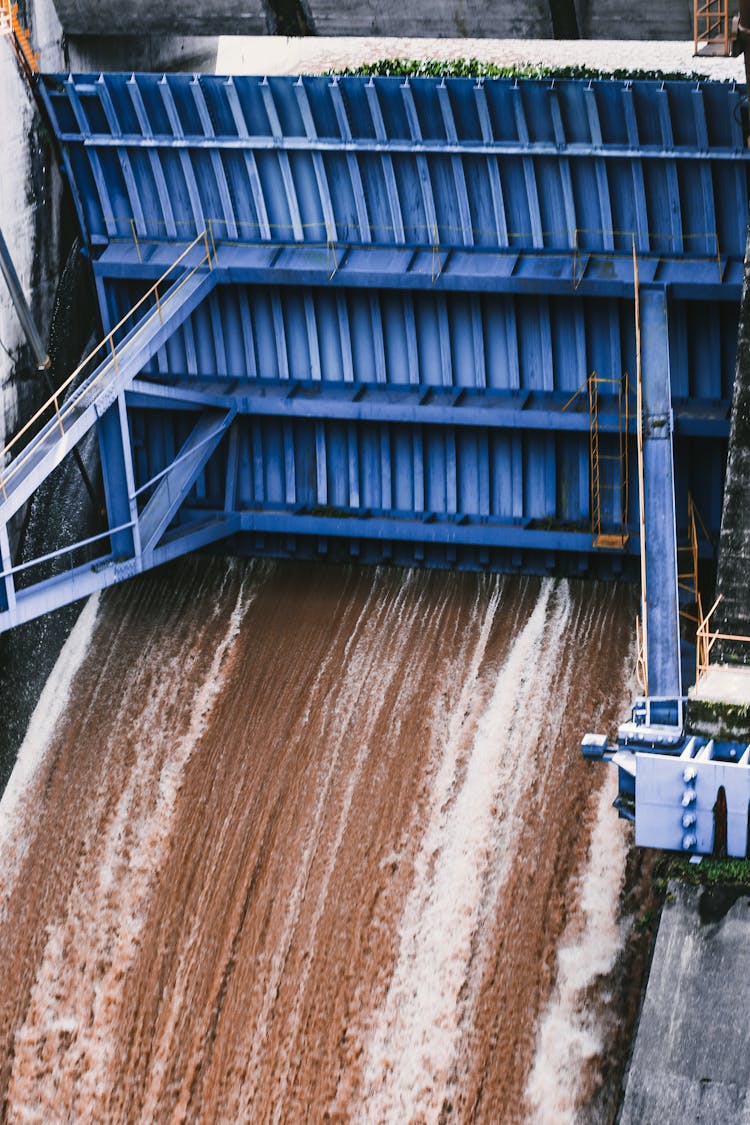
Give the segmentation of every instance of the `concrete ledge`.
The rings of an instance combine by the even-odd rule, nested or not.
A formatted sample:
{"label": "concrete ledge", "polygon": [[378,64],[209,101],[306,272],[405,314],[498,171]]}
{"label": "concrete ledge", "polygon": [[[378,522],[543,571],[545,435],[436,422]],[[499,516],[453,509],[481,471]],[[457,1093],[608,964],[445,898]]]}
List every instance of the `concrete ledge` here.
{"label": "concrete ledge", "polygon": [[750,895],[746,889],[731,887],[689,887],[671,881],[660,923],[652,966],[637,1033],[619,1125],[682,1125],[686,1122],[721,1125],[750,1122],[750,1021],[746,1020],[750,996],[750,976],[746,970],[750,953]]}
{"label": "concrete ledge", "polygon": [[694,688],[690,689],[687,708],[687,723],[686,728],[689,732],[720,740],[750,742],[750,668],[733,665],[713,665]]}

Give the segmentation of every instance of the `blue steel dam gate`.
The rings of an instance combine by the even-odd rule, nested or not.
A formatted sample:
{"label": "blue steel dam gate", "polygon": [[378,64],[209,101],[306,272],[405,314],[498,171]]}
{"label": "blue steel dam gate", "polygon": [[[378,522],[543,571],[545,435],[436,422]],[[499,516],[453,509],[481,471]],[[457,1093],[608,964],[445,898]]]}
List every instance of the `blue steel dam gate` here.
{"label": "blue steel dam gate", "polygon": [[[646,548],[650,623],[649,678],[654,694],[680,694],[676,548],[686,529],[690,493],[711,533],[718,532],[747,223],[749,159],[740,122],[745,91],[732,83],[217,77],[101,74],[42,77],[40,92],[61,150],[93,271],[105,338],[97,350],[7,446],[0,460],[0,631],[204,545],[222,543],[232,552],[588,575],[636,573],[640,545],[636,459],[635,375],[642,369]],[[63,552],[67,567],[50,577],[12,555],[14,522],[33,493],[90,430],[98,434],[108,520],[107,532]]]}

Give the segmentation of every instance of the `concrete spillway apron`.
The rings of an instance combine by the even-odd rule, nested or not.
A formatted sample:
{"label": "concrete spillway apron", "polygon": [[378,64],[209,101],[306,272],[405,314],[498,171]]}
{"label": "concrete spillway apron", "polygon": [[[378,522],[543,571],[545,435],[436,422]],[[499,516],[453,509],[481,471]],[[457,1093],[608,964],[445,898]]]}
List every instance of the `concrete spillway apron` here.
{"label": "concrete spillway apron", "polygon": [[750,1110],[747,1061],[750,1050],[750,1025],[745,1017],[747,1006],[747,951],[750,940],[750,897],[735,888],[694,888],[671,882],[660,924],[651,971],[640,1020],[619,1125],[642,1125],[700,1121],[708,1125],[748,1122]]}

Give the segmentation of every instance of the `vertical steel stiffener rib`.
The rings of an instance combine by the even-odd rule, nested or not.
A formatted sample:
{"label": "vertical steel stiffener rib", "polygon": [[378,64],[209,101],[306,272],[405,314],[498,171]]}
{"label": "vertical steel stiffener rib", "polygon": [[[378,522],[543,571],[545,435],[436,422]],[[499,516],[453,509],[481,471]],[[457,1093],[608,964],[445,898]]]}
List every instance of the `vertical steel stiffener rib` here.
{"label": "vertical steel stiffener rib", "polygon": [[[633,571],[636,537],[606,555],[591,543],[586,417],[560,408],[591,371],[633,371],[631,240],[641,256],[645,382],[656,359],[658,390],[646,393],[646,462],[654,519],[670,506],[657,499],[659,423],[665,402],[672,441],[700,440],[716,477],[727,420],[707,405],[726,398],[732,317],[716,303],[737,300],[743,243],[732,210],[748,181],[748,156],[732,117],[739,93],[707,85],[426,80],[84,75],[45,81],[42,91],[61,144],[92,261],[105,324],[115,319],[197,230],[212,230],[213,293],[182,318],[171,318],[124,397],[127,431],[103,421],[117,551],[138,565],[131,503],[115,510],[114,491],[130,492],[114,446],[129,443],[135,489],[173,465],[170,488],[185,477],[175,460],[198,421],[231,402],[238,410],[229,442],[218,441],[166,530],[172,551],[243,529],[243,546],[283,552],[353,550],[363,559],[538,570],[559,566],[572,573]],[[676,391],[701,395],[668,415]],[[680,508],[686,486],[683,455],[676,474]],[[719,506],[699,497],[712,526]],[[611,442],[615,424],[605,410],[600,421]]]}

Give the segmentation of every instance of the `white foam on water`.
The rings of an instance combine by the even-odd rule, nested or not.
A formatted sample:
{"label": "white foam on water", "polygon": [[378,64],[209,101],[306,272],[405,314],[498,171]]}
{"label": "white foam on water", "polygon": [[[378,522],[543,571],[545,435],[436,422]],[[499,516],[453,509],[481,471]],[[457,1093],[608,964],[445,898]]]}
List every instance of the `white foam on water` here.
{"label": "white foam on water", "polygon": [[[132,736],[133,755],[115,809],[106,815],[97,839],[88,840],[61,920],[50,928],[30,996],[25,1023],[16,1033],[13,1068],[8,1089],[8,1105],[41,1121],[54,1119],[101,1120],[111,1092],[108,1081],[114,1053],[123,1049],[116,1030],[130,966],[140,946],[150,887],[161,866],[170,839],[178,794],[186,766],[199,745],[213,707],[224,686],[226,662],[253,593],[242,582],[224,632],[194,692],[187,731],[172,745],[163,721],[163,709],[184,669],[181,651],[165,661],[157,645],[143,654],[140,660],[160,659],[160,678]],[[215,614],[222,613],[222,597],[217,595]],[[123,698],[132,689],[123,684]],[[135,675],[132,690],[140,691]],[[63,1045],[59,1029],[66,1028]]]}
{"label": "white foam on water", "polygon": [[[448,733],[440,767],[435,773],[430,805],[433,811],[416,859],[414,883],[401,922],[399,953],[384,1006],[376,1016],[366,1050],[360,1122],[438,1121],[454,1080],[455,1065],[470,1014],[463,999],[488,895],[495,898],[507,875],[520,818],[519,806],[535,773],[534,752],[549,709],[546,685],[558,672],[559,653],[571,607],[567,583],[543,582],[537,602],[498,672],[490,699],[479,719],[467,762],[461,752],[460,734],[466,699]],[[498,605],[497,598],[490,599],[472,666],[478,674]],[[475,676],[467,676],[466,692],[476,692]]]}
{"label": "white foam on water", "polygon": [[[370,755],[375,727],[386,703],[387,691],[394,683],[398,685],[398,695],[390,704],[390,735],[395,743],[399,743],[400,715],[409,709],[408,701],[416,682],[404,674],[407,653],[413,653],[414,638],[435,636],[439,621],[447,607],[447,597],[434,604],[428,616],[429,606],[416,593],[407,609],[405,596],[412,582],[418,579],[415,571],[405,577],[396,600],[386,595],[387,604],[382,623],[369,637],[347,669],[348,707],[351,717],[356,719],[356,750],[347,771],[347,782],[338,807],[335,838],[325,854],[324,869],[308,935],[309,944],[314,948],[318,927],[329,904],[329,891],[340,850],[349,829],[349,817],[355,794],[361,782],[365,766]],[[307,958],[300,976],[289,1039],[292,1044],[302,1021],[302,1001],[312,966],[312,959]],[[284,1124],[284,1100],[292,1061],[291,1053],[287,1051],[273,1117],[275,1125]],[[347,728],[342,726],[342,736],[346,738]],[[386,637],[387,643],[383,646],[379,637]]]}
{"label": "white foam on water", "polygon": [[45,685],[30,721],[13,770],[0,802],[0,911],[4,911],[4,904],[13,886],[18,869],[28,846],[29,833],[23,830],[23,821],[40,812],[31,792],[34,781],[53,743],[53,739],[68,702],[72,684],[86,656],[95,627],[99,604],[99,593],[88,599],[59,655]]}
{"label": "white foam on water", "polygon": [[[342,686],[331,705],[325,699],[318,702],[321,718],[320,744],[329,748],[317,786],[317,796],[296,881],[288,902],[281,943],[264,984],[264,1000],[260,1017],[249,1042],[247,1072],[240,1095],[240,1115],[252,1115],[253,1098],[268,1064],[267,1037],[283,973],[298,927],[302,906],[310,891],[310,877],[314,861],[322,864],[323,871],[315,885],[316,896],[310,919],[306,923],[305,944],[314,949],[316,932],[327,907],[331,883],[341,847],[346,836],[352,803],[372,748],[371,735],[384,706],[387,688],[396,679],[402,692],[409,692],[409,682],[403,678],[404,658],[417,630],[427,627],[422,602],[410,592],[420,576],[414,571],[406,573],[395,598],[382,584],[379,571],[373,573],[367,601],[345,645],[341,668]],[[312,967],[312,959],[307,958],[301,968],[283,1049],[277,1052],[278,1077],[273,1121],[283,1120],[285,1093],[296,1062],[295,1040],[301,1025],[307,983]],[[335,825],[333,840],[321,851],[321,830],[332,814]],[[346,761],[346,786],[333,804],[333,785]],[[433,615],[440,616],[446,603],[434,607]],[[315,687],[323,680],[318,675]]]}
{"label": "white foam on water", "polygon": [[587,1066],[604,1048],[603,1028],[597,1011],[587,1007],[585,996],[590,985],[612,970],[625,939],[627,926],[619,920],[619,902],[624,876],[627,846],[624,830],[613,817],[611,805],[617,789],[616,771],[608,770],[598,798],[596,820],[592,834],[587,864],[580,881],[578,908],[573,912],[558,949],[557,979],[552,996],[540,1022],[534,1063],[528,1081],[526,1095],[535,1125],[576,1125],[580,1108],[580,1098]]}

